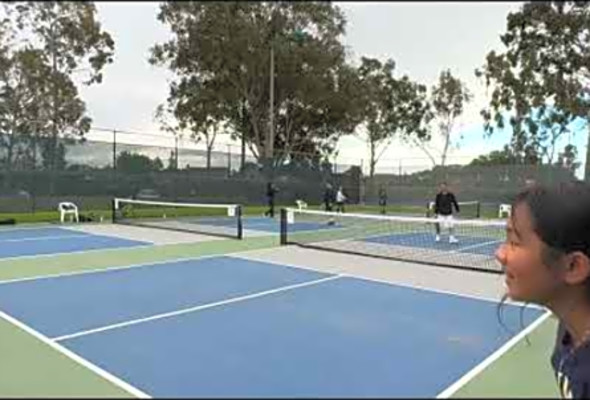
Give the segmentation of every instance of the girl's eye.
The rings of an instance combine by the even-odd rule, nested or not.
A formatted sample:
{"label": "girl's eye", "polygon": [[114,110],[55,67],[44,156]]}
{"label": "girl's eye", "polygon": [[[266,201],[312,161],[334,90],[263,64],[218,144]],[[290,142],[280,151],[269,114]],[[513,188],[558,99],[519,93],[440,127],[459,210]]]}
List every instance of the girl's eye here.
{"label": "girl's eye", "polygon": [[509,246],[514,247],[518,246],[520,242],[515,238],[510,236],[508,236],[506,240],[506,242]]}
{"label": "girl's eye", "polygon": [[506,238],[505,243],[512,247],[514,247],[518,245],[519,244],[517,240],[514,236],[513,234],[508,233],[506,236]]}

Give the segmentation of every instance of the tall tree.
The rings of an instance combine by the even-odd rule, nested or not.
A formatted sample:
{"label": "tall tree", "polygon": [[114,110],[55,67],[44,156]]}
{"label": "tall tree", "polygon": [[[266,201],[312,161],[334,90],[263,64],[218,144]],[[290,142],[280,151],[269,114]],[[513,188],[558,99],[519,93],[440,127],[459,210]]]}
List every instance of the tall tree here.
{"label": "tall tree", "polygon": [[441,152],[441,157],[440,166],[445,165],[449,148],[452,143],[451,135],[457,119],[463,112],[465,104],[471,100],[471,94],[464,83],[460,79],[453,76],[450,70],[443,70],[439,76],[438,83],[432,88],[431,101],[433,112],[433,117],[437,125],[438,131],[443,140],[443,148]]}
{"label": "tall tree", "polygon": [[207,169],[211,168],[211,156],[217,135],[222,127],[226,124],[224,111],[224,105],[217,96],[217,88],[210,85],[215,82],[207,81],[202,85],[181,79],[180,82],[171,82],[170,91],[166,104],[157,106],[156,114],[164,130],[171,132],[176,139],[187,136],[196,143],[203,142],[206,147]]}
{"label": "tall tree", "polygon": [[13,25],[19,32],[23,45],[40,51],[45,64],[50,67],[50,72],[45,77],[48,87],[42,105],[47,111],[45,118],[51,122],[39,121],[40,129],[38,133],[44,137],[40,140],[45,166],[50,169],[58,167],[58,155],[65,150],[59,140],[60,132],[65,137],[82,137],[90,128],[90,119],[86,114],[84,102],[78,97],[78,92],[71,75],[81,70],[86,72],[85,84],[101,83],[103,67],[112,61],[114,42],[109,34],[101,29],[101,25],[96,18],[96,8],[92,2],[65,2],[49,1],[47,2],[14,2],[4,3],[6,13]]}
{"label": "tall tree", "polygon": [[[571,123],[577,118],[589,119],[590,103],[585,88],[590,77],[590,16],[588,3],[576,1],[548,1],[544,2],[527,2],[516,12],[508,14],[506,32],[500,37],[506,49],[499,53],[492,51],[488,54],[482,70],[476,70],[476,75],[485,79],[486,86],[493,87],[489,107],[481,111],[487,132],[491,134],[495,128],[504,128],[507,113],[513,132],[511,144],[515,152],[528,155],[529,160],[540,162],[542,157],[553,154],[557,138],[567,132]],[[590,180],[590,163],[586,162],[586,178]],[[590,161],[590,149],[586,157]]]}
{"label": "tall tree", "polygon": [[376,164],[394,139],[399,138],[409,140],[426,140],[429,134],[426,125],[430,117],[429,106],[426,96],[426,87],[410,80],[406,75],[397,80],[393,75],[395,64],[391,59],[383,63],[377,59],[362,57],[358,72],[362,89],[359,94],[362,107],[370,158],[369,163],[369,176],[373,177]]}
{"label": "tall tree", "polygon": [[369,176],[373,177],[377,163],[394,138],[392,128],[389,123],[392,120],[390,115],[393,111],[393,96],[395,81],[393,74],[395,64],[393,60],[388,60],[383,64],[377,59],[362,57],[359,69],[359,75],[363,91],[362,91],[364,111],[364,121],[367,137],[367,142],[369,149]]}
{"label": "tall tree", "polygon": [[45,115],[42,105],[47,87],[45,78],[50,69],[44,64],[39,50],[26,49],[13,52],[5,53],[0,66],[0,149],[2,166],[7,172],[19,166],[31,168],[35,166],[36,145],[33,133]]}
{"label": "tall tree", "polygon": [[[228,122],[238,138],[244,137],[250,150],[259,161],[282,160],[290,153],[317,143],[328,141],[333,136],[351,132],[354,128],[354,102],[347,102],[354,87],[350,72],[345,66],[345,51],[338,38],[344,33],[345,19],[339,8],[327,2],[171,2],[162,3],[158,19],[172,30],[173,38],[167,42],[155,45],[151,50],[150,63],[165,66],[175,74],[177,87],[185,86],[196,91],[205,88],[214,88],[216,110],[223,111],[213,117]],[[272,116],[269,111],[271,96],[271,82],[273,87]],[[274,69],[273,80],[270,79],[270,69]]]}

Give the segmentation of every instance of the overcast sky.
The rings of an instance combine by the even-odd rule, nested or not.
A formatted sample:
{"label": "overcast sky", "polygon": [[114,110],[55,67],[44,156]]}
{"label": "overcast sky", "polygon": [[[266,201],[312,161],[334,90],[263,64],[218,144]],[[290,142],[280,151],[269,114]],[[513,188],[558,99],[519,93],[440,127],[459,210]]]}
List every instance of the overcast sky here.
{"label": "overcast sky", "polygon": [[[348,22],[344,41],[352,60],[358,60],[362,55],[384,59],[391,58],[395,60],[397,74],[407,74],[413,79],[431,86],[435,83],[441,70],[449,68],[455,76],[463,80],[475,96],[456,127],[454,138],[463,137],[454,153],[457,161],[501,147],[510,138],[508,134],[499,134],[490,139],[484,139],[479,112],[484,105],[485,87],[474,77],[474,70],[482,65],[488,52],[493,49],[503,49],[499,37],[505,31],[506,15],[520,6],[521,2],[450,2],[446,3],[428,2],[345,2],[336,4],[344,10]],[[153,117],[156,106],[165,101],[168,92],[167,73],[163,68],[151,66],[147,61],[150,46],[167,40],[170,31],[156,19],[159,6],[158,2],[96,2],[103,28],[113,36],[116,46],[115,63],[106,67],[103,84],[80,89],[95,126],[125,130],[157,133],[159,129]],[[390,147],[380,162],[382,168],[399,165],[400,157],[405,159],[403,164],[430,164],[422,150],[406,146],[396,141]],[[367,152],[361,137],[347,137],[339,143],[339,162],[354,162]],[[571,139],[578,147],[580,154],[585,154],[586,143],[581,133]],[[433,148],[440,148],[438,141],[433,143]],[[223,137],[220,143],[228,143]]]}

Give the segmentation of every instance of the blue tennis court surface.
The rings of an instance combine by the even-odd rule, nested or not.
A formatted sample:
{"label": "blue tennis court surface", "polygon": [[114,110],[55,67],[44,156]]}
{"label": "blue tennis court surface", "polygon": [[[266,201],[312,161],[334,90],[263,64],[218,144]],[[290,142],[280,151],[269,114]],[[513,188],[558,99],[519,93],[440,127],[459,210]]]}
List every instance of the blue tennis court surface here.
{"label": "blue tennis court surface", "polygon": [[486,358],[519,330],[540,316],[540,310],[525,308],[520,326],[520,308],[506,304],[503,314],[504,323],[514,330],[509,332],[500,325],[496,316],[497,303],[492,302],[233,257],[223,256],[141,266],[132,268],[0,284],[0,302],[2,310],[123,380],[154,397],[389,397],[404,396],[433,397]]}
{"label": "blue tennis court surface", "polygon": [[375,236],[362,239],[367,242],[391,245],[405,246],[409,247],[430,249],[444,251],[452,251],[460,253],[466,253],[486,255],[493,255],[498,246],[502,241],[502,239],[493,239],[489,237],[482,237],[458,235],[456,236],[460,243],[449,243],[448,237],[442,236],[440,242],[435,242],[435,233],[419,232],[410,232],[408,233],[403,233]]}
{"label": "blue tennis court surface", "polygon": [[45,227],[43,228],[28,228],[6,229],[0,230],[0,259],[11,257],[54,254],[88,250],[131,247],[151,244],[146,242],[93,234],[79,231],[55,227]]}

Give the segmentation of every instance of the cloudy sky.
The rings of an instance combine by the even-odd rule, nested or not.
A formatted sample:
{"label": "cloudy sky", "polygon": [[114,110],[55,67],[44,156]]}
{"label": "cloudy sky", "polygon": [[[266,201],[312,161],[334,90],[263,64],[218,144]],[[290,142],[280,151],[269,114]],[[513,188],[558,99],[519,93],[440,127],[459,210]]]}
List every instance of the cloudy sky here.
{"label": "cloudy sky", "polygon": [[[520,2],[450,2],[446,3],[410,2],[345,2],[336,4],[344,10],[348,22],[344,41],[352,60],[358,60],[362,55],[384,59],[391,58],[395,60],[398,74],[407,74],[413,79],[431,86],[435,83],[441,70],[448,68],[467,84],[474,96],[457,125],[453,136],[460,147],[452,152],[455,162],[467,161],[474,156],[500,148],[509,138],[509,134],[499,134],[487,139],[483,135],[481,118],[479,112],[485,103],[485,87],[474,77],[474,70],[482,65],[486,54],[493,49],[502,49],[499,37],[505,28],[506,16],[520,6]],[[156,106],[164,101],[168,92],[167,73],[163,68],[151,66],[147,61],[149,48],[155,43],[164,42],[169,36],[169,30],[156,19],[159,6],[157,2],[98,2],[99,19],[117,43],[114,63],[106,68],[104,82],[100,85],[80,89],[96,126],[124,130],[158,133],[158,126],[153,117]],[[379,163],[381,170],[397,167],[403,158],[402,164],[429,165],[428,160],[422,150],[394,141]],[[338,162],[358,162],[360,157],[368,157],[361,131],[358,136],[343,138],[339,144]],[[577,144],[580,154],[585,154],[586,145],[583,132],[564,139]],[[434,141],[430,147],[440,149],[440,142]],[[230,142],[228,138],[220,138],[219,145]]]}

